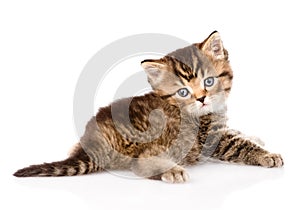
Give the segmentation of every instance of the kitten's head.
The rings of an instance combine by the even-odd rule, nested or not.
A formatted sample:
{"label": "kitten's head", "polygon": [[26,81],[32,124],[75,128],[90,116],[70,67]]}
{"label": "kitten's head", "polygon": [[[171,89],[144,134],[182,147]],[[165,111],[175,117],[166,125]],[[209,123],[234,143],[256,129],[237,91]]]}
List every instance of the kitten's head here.
{"label": "kitten's head", "polygon": [[177,104],[192,114],[200,116],[206,114],[221,111],[225,109],[225,101],[231,89],[233,75],[229,63],[227,51],[224,49],[222,41],[218,32],[215,31],[205,40],[201,43],[197,43],[175,51],[158,60],[143,60],[142,65],[147,74],[149,83],[150,83],[155,93],[167,99],[170,103]]}

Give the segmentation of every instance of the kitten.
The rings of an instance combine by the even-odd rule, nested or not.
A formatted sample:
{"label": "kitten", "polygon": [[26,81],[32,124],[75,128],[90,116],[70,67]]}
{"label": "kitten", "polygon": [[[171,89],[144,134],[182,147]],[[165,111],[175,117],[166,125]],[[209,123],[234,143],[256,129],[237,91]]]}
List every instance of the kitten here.
{"label": "kitten", "polygon": [[221,40],[219,33],[215,31],[204,41],[175,51],[158,60],[144,60],[141,64],[145,71],[153,91],[145,95],[119,100],[106,107],[100,108],[96,116],[89,121],[84,134],[67,159],[62,161],[31,166],[19,170],[13,174],[18,177],[43,176],[70,176],[115,169],[129,169],[139,176],[174,183],[186,182],[189,177],[183,166],[192,165],[207,158],[212,158],[224,161],[269,167],[280,167],[284,164],[281,155],[270,153],[239,132],[226,128],[226,100],[231,90],[233,75],[228,58],[228,53]]}

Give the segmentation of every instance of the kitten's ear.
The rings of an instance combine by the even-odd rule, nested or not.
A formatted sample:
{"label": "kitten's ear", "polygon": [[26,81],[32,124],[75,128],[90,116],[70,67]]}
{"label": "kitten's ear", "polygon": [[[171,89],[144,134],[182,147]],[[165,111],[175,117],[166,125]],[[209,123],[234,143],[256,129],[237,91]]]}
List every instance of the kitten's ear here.
{"label": "kitten's ear", "polygon": [[201,50],[206,54],[210,56],[214,59],[219,60],[223,59],[227,59],[227,52],[224,48],[219,32],[215,31],[211,33],[207,39],[202,42]]}
{"label": "kitten's ear", "polygon": [[141,64],[147,74],[149,83],[153,86],[157,86],[154,84],[158,84],[163,78],[165,65],[161,60],[145,60],[141,62]]}

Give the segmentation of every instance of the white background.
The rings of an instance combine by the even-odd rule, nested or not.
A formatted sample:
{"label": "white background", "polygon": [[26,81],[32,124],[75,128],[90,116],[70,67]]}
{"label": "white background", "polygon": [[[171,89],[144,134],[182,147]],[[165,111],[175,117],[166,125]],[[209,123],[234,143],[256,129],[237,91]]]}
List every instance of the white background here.
{"label": "white background", "polygon": [[[0,177],[1,209],[159,209],[163,207],[181,209],[274,209],[299,208],[297,191],[299,187],[299,139],[298,132],[299,106],[299,21],[300,17],[298,1],[194,1],[171,2],[150,0],[149,2],[135,1],[75,1],[18,1],[0,1],[0,122],[1,128]],[[15,170],[30,164],[48,162],[65,158],[68,150],[78,140],[73,121],[73,97],[77,80],[84,66],[93,55],[104,46],[116,40],[130,35],[142,33],[160,33],[169,34],[191,42],[200,42],[215,29],[220,32],[225,46],[228,50],[235,75],[233,88],[229,101],[230,126],[251,135],[260,136],[266,143],[266,149],[283,154],[285,162],[284,169],[267,169],[256,167],[209,163],[188,169],[191,179],[188,183],[180,185],[172,185],[154,181],[138,179],[128,179],[108,173],[68,178],[39,178],[17,179],[11,175]],[[109,102],[109,94],[115,94],[108,86],[105,97],[98,103]],[[130,68],[141,68],[138,62],[133,64]],[[116,81],[111,83],[117,88]]]}

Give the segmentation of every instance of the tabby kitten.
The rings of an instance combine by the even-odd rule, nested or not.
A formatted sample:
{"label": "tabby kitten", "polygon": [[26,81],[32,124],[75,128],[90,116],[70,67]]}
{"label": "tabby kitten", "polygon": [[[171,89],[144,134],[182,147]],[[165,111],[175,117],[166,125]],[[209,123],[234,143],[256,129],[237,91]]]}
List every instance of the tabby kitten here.
{"label": "tabby kitten", "polygon": [[219,33],[215,31],[204,41],[175,51],[158,60],[144,60],[141,64],[148,76],[148,80],[154,91],[145,95],[119,100],[106,107],[100,108],[98,113],[87,124],[85,133],[76,145],[68,158],[62,161],[31,166],[18,170],[14,175],[18,177],[43,176],[70,176],[115,169],[129,169],[139,176],[174,183],[186,182],[189,177],[183,166],[192,165],[207,158],[212,158],[224,161],[269,167],[280,167],[284,164],[280,155],[271,153],[261,147],[250,138],[244,136],[239,132],[229,129],[226,125],[226,100],[231,90],[233,74],[228,59],[228,54],[223,45]]}

